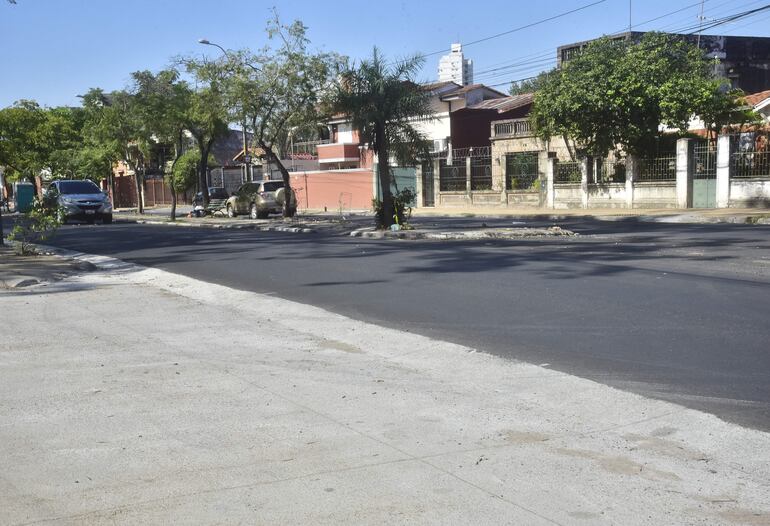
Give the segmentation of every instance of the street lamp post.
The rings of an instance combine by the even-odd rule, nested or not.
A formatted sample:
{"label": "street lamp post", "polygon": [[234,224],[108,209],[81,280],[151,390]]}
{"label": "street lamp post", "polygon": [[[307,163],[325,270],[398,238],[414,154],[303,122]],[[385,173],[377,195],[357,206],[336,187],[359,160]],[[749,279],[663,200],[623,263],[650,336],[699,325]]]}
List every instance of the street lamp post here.
{"label": "street lamp post", "polygon": [[[249,169],[251,159],[248,150],[246,126],[245,115],[242,124],[242,137],[244,161],[243,165],[244,167],[244,178],[248,181],[253,180],[253,171],[251,174]],[[229,59],[235,61],[235,57],[223,47],[220,45],[203,38],[197,40],[200,44],[212,46],[216,47],[221,50],[224,55]],[[261,71],[250,63],[241,61],[241,63],[246,65],[258,72]]]}

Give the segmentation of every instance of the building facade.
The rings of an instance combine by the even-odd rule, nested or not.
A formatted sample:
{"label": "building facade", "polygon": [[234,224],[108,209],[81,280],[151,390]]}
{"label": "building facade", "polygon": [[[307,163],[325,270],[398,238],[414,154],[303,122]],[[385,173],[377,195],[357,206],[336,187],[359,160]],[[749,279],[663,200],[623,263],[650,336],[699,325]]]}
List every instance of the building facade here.
{"label": "building facade", "polygon": [[465,58],[462,49],[462,44],[455,43],[451,45],[450,53],[441,57],[438,66],[438,78],[439,82],[453,82],[463,86],[473,84],[473,61]]}

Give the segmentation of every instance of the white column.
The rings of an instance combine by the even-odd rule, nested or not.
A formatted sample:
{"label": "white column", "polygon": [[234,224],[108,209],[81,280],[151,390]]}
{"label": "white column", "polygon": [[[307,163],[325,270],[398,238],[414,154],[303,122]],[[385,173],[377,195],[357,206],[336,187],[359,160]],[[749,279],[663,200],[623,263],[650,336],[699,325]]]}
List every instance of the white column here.
{"label": "white column", "polygon": [[471,175],[472,159],[470,155],[465,159],[466,175],[466,199],[470,204],[472,200],[471,195]]}
{"label": "white column", "polygon": [[432,161],[433,163],[434,190],[434,207],[437,207],[441,205],[440,196],[440,160],[441,159],[437,158]]}
{"label": "white column", "polygon": [[694,144],[692,140],[687,138],[682,138],[677,141],[676,150],[676,186],[677,204],[678,208],[691,208],[693,201],[693,183],[694,161],[693,150]]}
{"label": "white column", "polygon": [[554,183],[555,165],[557,161],[555,158],[548,158],[546,165],[546,207],[553,209],[554,207]]}
{"label": "white column", "polygon": [[423,188],[422,182],[423,178],[422,169],[422,164],[418,163],[416,167],[415,180],[415,199],[416,207],[425,207],[424,201]]}
{"label": "white column", "polygon": [[717,145],[716,164],[716,208],[729,208],[731,171],[731,162],[730,137],[726,135],[722,135],[718,137]]}
{"label": "white column", "polygon": [[634,204],[634,188],[640,169],[639,159],[633,155],[628,155],[626,163],[626,180],[625,184],[626,196],[626,208],[633,208]]}
{"label": "white column", "polygon": [[590,173],[591,168],[589,163],[590,161],[588,157],[587,157],[580,160],[581,180],[581,204],[584,209],[588,208],[588,184]]}

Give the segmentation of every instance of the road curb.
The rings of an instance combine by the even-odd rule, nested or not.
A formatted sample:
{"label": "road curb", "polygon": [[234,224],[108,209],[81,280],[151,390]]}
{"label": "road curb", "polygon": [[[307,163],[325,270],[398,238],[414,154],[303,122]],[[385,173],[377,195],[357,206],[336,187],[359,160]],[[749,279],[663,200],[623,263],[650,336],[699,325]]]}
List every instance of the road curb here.
{"label": "road curb", "polygon": [[390,231],[365,229],[354,230],[348,235],[355,237],[378,239],[396,239],[417,240],[421,239],[438,240],[468,240],[491,239],[517,239],[537,237],[573,237],[579,234],[556,226],[546,228],[509,228],[462,231],[429,232],[413,230]]}
{"label": "road curb", "polygon": [[[181,227],[198,228],[225,229],[254,230],[268,232],[308,233],[316,233],[316,230],[310,228],[304,227],[272,226],[255,224],[256,225],[242,224],[213,224],[181,222],[161,221],[139,219],[125,220],[125,222],[138,224]],[[124,222],[121,218],[119,222]]]}

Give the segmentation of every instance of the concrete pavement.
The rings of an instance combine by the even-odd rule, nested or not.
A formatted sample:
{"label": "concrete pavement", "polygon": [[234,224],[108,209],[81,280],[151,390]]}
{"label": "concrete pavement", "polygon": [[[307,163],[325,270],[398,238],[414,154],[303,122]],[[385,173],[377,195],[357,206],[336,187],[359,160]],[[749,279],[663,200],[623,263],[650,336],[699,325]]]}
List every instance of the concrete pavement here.
{"label": "concrete pavement", "polygon": [[328,524],[767,524],[770,520],[767,482],[770,478],[770,435],[723,422],[715,417],[666,402],[652,400],[538,366],[506,361],[464,347],[354,320],[310,306],[212,284],[103,257],[80,256],[103,270],[28,289],[0,292],[4,331],[0,344],[0,459],[0,524],[202,523]]}

